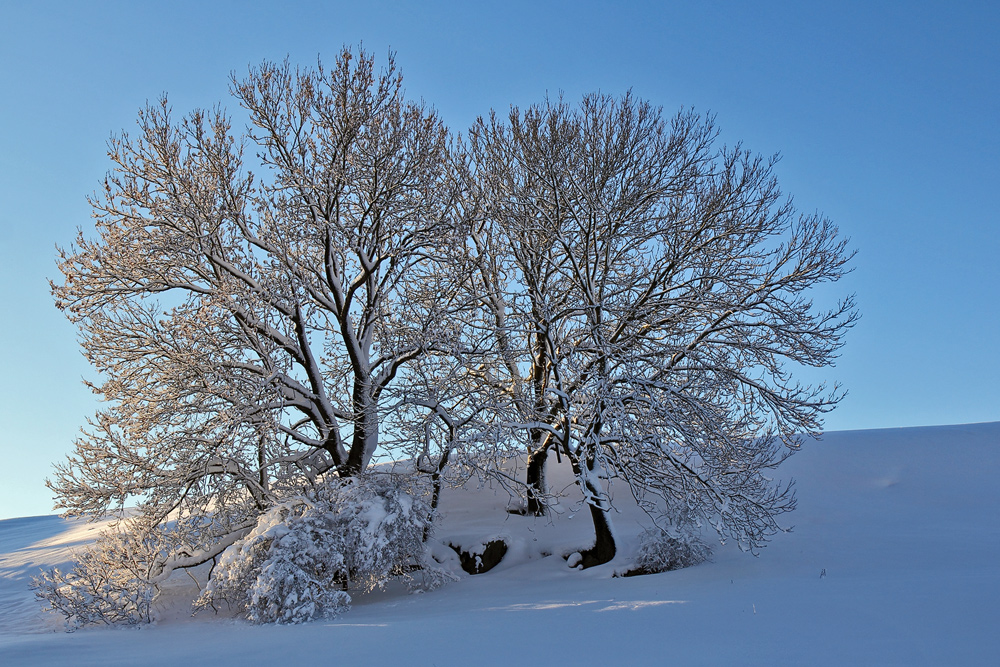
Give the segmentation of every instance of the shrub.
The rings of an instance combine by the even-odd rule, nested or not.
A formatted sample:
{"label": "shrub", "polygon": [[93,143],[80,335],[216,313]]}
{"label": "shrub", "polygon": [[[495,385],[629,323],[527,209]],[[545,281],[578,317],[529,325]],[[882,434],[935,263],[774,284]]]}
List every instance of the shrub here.
{"label": "shrub", "polygon": [[424,546],[422,539],[425,528],[429,526],[431,511],[425,502],[406,493],[394,482],[372,477],[333,480],[309,494],[291,498],[264,513],[250,533],[223,553],[206,589],[196,604],[201,609],[223,600],[239,610],[252,623],[298,623],[336,615],[350,609],[351,590],[370,591],[400,575],[419,588],[411,573],[418,570],[428,571],[425,586],[439,585],[445,576],[423,562]]}
{"label": "shrub", "polygon": [[70,630],[89,624],[130,625],[152,622],[152,602],[157,592],[155,584],[151,582],[151,568],[155,560],[156,548],[152,539],[120,527],[118,530],[103,533],[79,555],[72,568],[65,572],[56,567],[33,578],[32,586],[38,599],[49,604],[49,609],[63,613]]}
{"label": "shrub", "polygon": [[655,527],[644,531],[640,537],[640,546],[636,555],[634,567],[624,574],[627,576],[663,572],[692,566],[708,560],[711,555],[711,549],[694,533],[682,531],[669,532],[661,528]]}

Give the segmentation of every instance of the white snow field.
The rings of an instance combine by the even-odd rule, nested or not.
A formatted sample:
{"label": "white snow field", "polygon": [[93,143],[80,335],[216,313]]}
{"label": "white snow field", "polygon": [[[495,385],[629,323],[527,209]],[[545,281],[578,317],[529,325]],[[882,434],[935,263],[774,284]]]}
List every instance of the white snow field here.
{"label": "white snow field", "polygon": [[[182,572],[160,600],[158,623],[137,629],[92,627],[66,634],[59,617],[42,611],[27,585],[37,569],[66,561],[74,548],[94,537],[98,526],[47,516],[0,521],[0,665],[283,665],[288,664],[529,665],[980,665],[1000,663],[1000,423],[831,433],[818,442],[809,442],[783,466],[780,475],[797,479],[799,508],[784,519],[795,531],[777,536],[757,558],[729,546],[716,548],[713,562],[657,575],[613,579],[613,570],[627,566],[623,559],[584,571],[571,570],[560,556],[587,544],[592,530],[586,510],[573,517],[578,505],[564,500],[561,514],[551,519],[505,515],[506,491],[454,491],[444,497],[438,538],[469,544],[503,533],[513,545],[503,562],[489,573],[469,577],[429,593],[409,595],[401,587],[355,598],[353,610],[336,619],[295,626],[255,626],[221,615],[189,615],[196,584]],[[616,527],[629,553],[641,520],[623,484],[616,485]]]}

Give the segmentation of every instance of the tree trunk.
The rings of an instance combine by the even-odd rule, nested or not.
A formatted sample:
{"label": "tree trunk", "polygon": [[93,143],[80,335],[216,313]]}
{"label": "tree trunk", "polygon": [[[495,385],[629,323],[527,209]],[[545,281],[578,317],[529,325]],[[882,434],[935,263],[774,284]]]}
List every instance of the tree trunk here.
{"label": "tree trunk", "polygon": [[612,561],[616,553],[616,546],[613,532],[607,510],[591,504],[590,510],[595,530],[595,543],[593,547],[585,551],[581,552],[583,569]]}
{"label": "tree trunk", "polygon": [[610,499],[604,490],[597,473],[594,469],[595,458],[588,454],[582,462],[578,454],[569,455],[577,482],[584,494],[585,500],[589,506],[595,530],[595,544],[590,548],[581,552],[582,566],[586,568],[606,563],[613,559],[616,553],[616,546],[613,528],[609,513],[611,509]]}
{"label": "tree trunk", "polygon": [[548,446],[547,442],[540,447],[530,452],[527,461],[526,481],[527,485],[527,504],[526,515],[542,516],[546,514],[546,508],[542,496],[546,492],[545,479],[545,465],[548,453]]}
{"label": "tree trunk", "polygon": [[422,541],[426,543],[430,536],[431,526],[439,504],[442,487],[442,472],[447,465],[451,449],[451,444],[454,440],[454,429],[452,429],[452,435],[448,449],[445,450],[439,460],[437,468],[432,475],[432,498],[430,507],[431,513],[430,520],[424,529],[423,534]]}
{"label": "tree trunk", "polygon": [[[344,469],[348,476],[355,476],[364,473],[378,445],[379,437],[379,422],[374,403],[369,395],[365,395],[356,390],[354,402],[355,417],[353,426],[354,430],[352,442]],[[346,476],[343,471],[340,476]],[[367,391],[367,385],[363,389]]]}

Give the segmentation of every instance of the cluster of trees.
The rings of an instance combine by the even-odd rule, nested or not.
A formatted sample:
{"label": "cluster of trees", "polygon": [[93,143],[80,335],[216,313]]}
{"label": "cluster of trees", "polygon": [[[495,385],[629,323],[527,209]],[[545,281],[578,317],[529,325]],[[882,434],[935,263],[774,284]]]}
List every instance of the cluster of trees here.
{"label": "cluster of trees", "polygon": [[[51,285],[58,305],[80,329],[83,349],[102,379],[92,387],[106,402],[48,484],[66,513],[98,517],[136,505],[123,529],[140,548],[131,568],[148,588],[177,570],[240,551],[277,507],[316,506],[323,489],[377,476],[379,453],[413,461],[398,483],[433,516],[448,478],[473,471],[499,479],[521,499],[521,512],[542,515],[551,499],[544,472],[552,463],[570,465],[594,522],[595,543],[581,552],[583,566],[606,563],[616,552],[607,480],[624,482],[669,539],[702,524],[754,551],[779,529],[775,518],[795,505],[792,491],[768,475],[842,397],[838,387],[802,386],[789,374],[797,365],[830,366],[857,315],[850,297],[826,311],[813,306],[808,290],[844,275],[851,255],[829,219],[798,213],[774,180],[773,162],[736,147],[719,146],[713,119],[686,110],[672,116],[634,96],[587,95],[576,106],[559,99],[480,118],[463,138],[452,135],[432,108],[405,99],[393,58],[380,71],[369,54],[344,49],[331,70],[266,62],[230,87],[249,119],[247,132],[235,133],[224,110],[196,110],[177,120],[165,99],[140,111],[136,135],[121,134],[108,143],[113,168],[92,200],[97,234],[59,252],[63,282]],[[50,599],[76,579],[56,572],[40,585]],[[431,517],[418,523],[426,542]]]}

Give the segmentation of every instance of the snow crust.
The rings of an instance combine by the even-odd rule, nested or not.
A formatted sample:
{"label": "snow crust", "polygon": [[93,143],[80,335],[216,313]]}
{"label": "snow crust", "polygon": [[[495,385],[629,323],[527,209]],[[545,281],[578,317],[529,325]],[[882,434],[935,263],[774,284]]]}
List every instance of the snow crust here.
{"label": "snow crust", "polygon": [[[1000,423],[957,426],[830,433],[818,442],[809,442],[780,468],[781,477],[795,476],[800,507],[786,518],[795,531],[777,536],[758,558],[716,544],[712,562],[657,575],[615,578],[637,547],[639,533],[650,523],[629,500],[624,485],[611,485],[622,555],[610,564],[581,571],[570,569],[563,557],[588,546],[593,534],[588,513],[576,497],[564,500],[557,515],[539,518],[506,514],[510,499],[502,490],[453,490],[442,496],[442,518],[434,540],[472,546],[501,536],[511,547],[497,568],[419,595],[408,595],[402,584],[354,598],[352,610],[336,619],[293,626],[252,626],[225,613],[190,616],[190,606],[208,572],[177,573],[157,604],[158,623],[138,629],[89,628],[65,634],[60,617],[43,612],[27,585],[40,568],[66,563],[75,549],[93,539],[102,526],[48,516],[0,521],[0,665],[26,665],[325,664],[331,660],[369,664],[504,665],[522,663],[741,665],[973,665],[993,663],[1000,649],[1000,535]],[[549,470],[553,486],[562,486],[563,469]]]}

